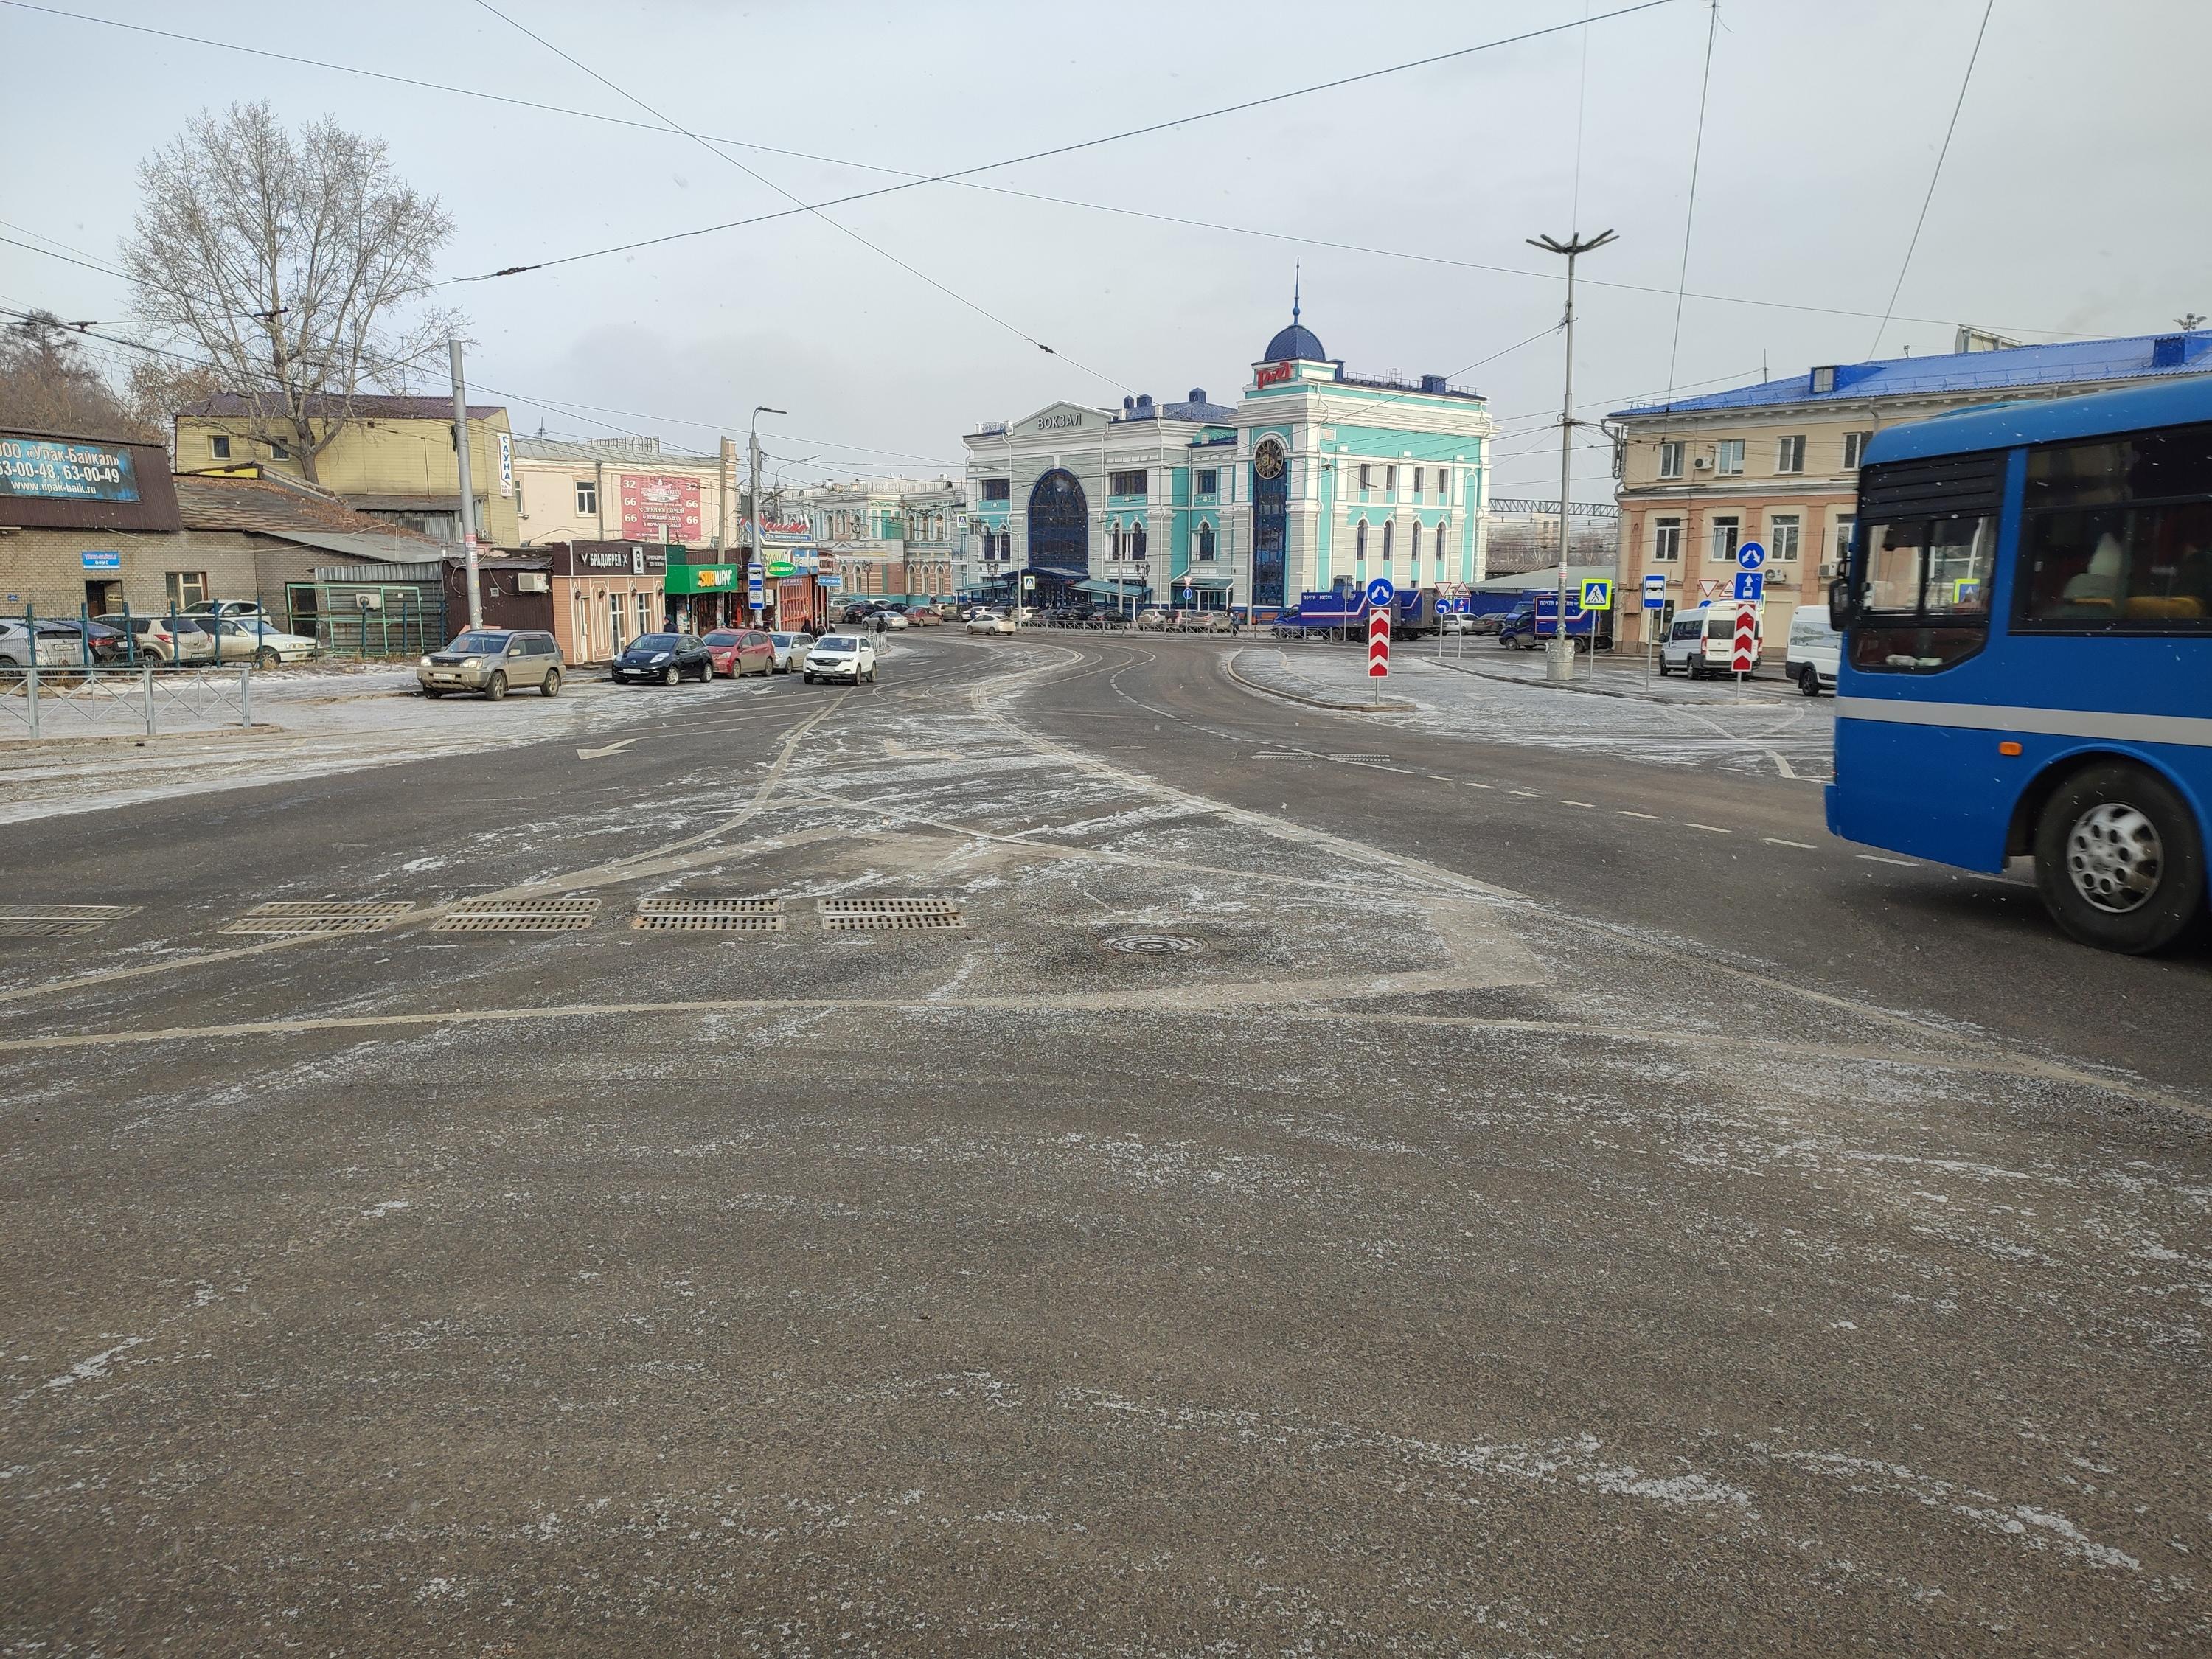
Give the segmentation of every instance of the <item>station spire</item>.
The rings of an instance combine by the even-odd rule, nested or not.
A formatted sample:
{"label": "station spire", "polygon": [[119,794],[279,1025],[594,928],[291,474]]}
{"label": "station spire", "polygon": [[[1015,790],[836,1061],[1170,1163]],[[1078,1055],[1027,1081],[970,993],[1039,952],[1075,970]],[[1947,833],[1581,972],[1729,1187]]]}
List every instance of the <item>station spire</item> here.
{"label": "station spire", "polygon": [[1292,312],[1292,323],[1294,327],[1299,324],[1301,313],[1302,258],[1294,262],[1294,291]]}

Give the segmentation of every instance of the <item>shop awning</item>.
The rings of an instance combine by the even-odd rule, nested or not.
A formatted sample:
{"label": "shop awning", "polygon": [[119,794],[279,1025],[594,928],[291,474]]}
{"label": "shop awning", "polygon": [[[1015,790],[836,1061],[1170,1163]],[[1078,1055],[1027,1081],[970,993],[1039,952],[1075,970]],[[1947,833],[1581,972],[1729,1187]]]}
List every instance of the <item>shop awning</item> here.
{"label": "shop awning", "polygon": [[1149,586],[1132,580],[1088,579],[1073,584],[1075,591],[1097,596],[1127,597],[1132,595],[1141,598],[1152,592]]}
{"label": "shop awning", "polygon": [[1233,586],[1233,579],[1225,575],[1185,575],[1173,578],[1172,587],[1202,589],[1209,591],[1227,591]]}

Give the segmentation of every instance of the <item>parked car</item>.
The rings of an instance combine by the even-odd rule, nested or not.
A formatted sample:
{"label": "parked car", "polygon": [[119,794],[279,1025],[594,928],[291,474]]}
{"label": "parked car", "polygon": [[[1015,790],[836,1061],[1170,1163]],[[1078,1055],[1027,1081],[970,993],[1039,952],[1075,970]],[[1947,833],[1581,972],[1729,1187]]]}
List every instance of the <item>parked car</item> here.
{"label": "parked car", "polygon": [[19,619],[0,619],[0,663],[23,669],[30,666],[34,656],[40,668],[78,665],[82,663],[82,648],[76,625],[55,622],[36,622],[34,644],[33,630]]}
{"label": "parked car", "polygon": [[758,630],[723,629],[705,635],[702,641],[708,650],[714,675],[737,678],[756,673],[767,676],[774,672],[774,651],[770,635]]}
{"label": "parked car", "polygon": [[[1739,604],[1723,600],[1676,615],[1660,648],[1659,668],[1662,676],[1680,669],[1694,679],[1711,674],[1730,674]],[[1753,665],[1754,671],[1759,665],[1763,642],[1755,636]]]}
{"label": "parked car", "polygon": [[815,642],[801,669],[806,684],[813,684],[821,679],[845,679],[855,684],[875,681],[877,653],[873,641],[868,635],[856,631],[828,635]]}
{"label": "parked car", "polygon": [[1163,630],[1166,629],[1170,620],[1167,613],[1157,607],[1147,607],[1139,612],[1135,619],[1137,628],[1142,630]]}
{"label": "parked car", "polygon": [[657,632],[639,636],[615,658],[611,666],[611,678],[618,683],[655,681],[672,688],[687,677],[708,683],[715,672],[709,649],[698,636],[678,632]]}
{"label": "parked car", "polygon": [[890,631],[903,631],[911,625],[906,613],[895,608],[886,607],[878,614],[884,629]]}
{"label": "parked car", "polygon": [[935,626],[941,621],[938,608],[934,604],[923,603],[910,606],[904,612],[905,619],[912,626]]}
{"label": "parked car", "polygon": [[1017,631],[1015,623],[1011,617],[990,611],[979,610],[971,616],[965,624],[965,631],[970,634],[1000,635],[1012,635]]}
{"label": "parked car", "polygon": [[266,615],[263,606],[257,602],[244,600],[203,600],[187,606],[184,614],[240,618],[250,622],[255,617]]}
{"label": "parked car", "polygon": [[1793,614],[1785,648],[1785,672],[1806,696],[1817,696],[1823,689],[1833,690],[1838,680],[1842,636],[1833,629],[1826,606],[1802,605]]}
{"label": "parked car", "polygon": [[[45,637],[58,630],[68,637],[70,664],[82,665],[87,654],[79,635],[88,636],[90,662],[94,665],[112,665],[127,663],[130,654],[125,634],[119,629],[94,620],[82,623],[66,618],[39,623],[39,633]],[[47,664],[48,657],[42,648],[40,661],[42,666]]]}
{"label": "parked car", "polygon": [[219,661],[253,660],[258,666],[268,667],[284,662],[305,661],[320,653],[319,644],[313,638],[289,632],[261,620],[261,612],[243,617],[207,617],[199,619],[204,629],[210,624],[218,630]]}
{"label": "parked car", "polygon": [[124,616],[123,612],[104,613],[93,620],[103,625],[130,632],[134,645],[126,655],[134,654],[137,661],[161,664],[214,662],[217,656],[217,638],[212,631],[212,620],[204,617]]}
{"label": "parked car", "polygon": [[1472,616],[1468,618],[1469,633],[1478,635],[1496,635],[1500,632],[1505,620],[1505,612],[1493,611],[1488,613]]}
{"label": "parked car", "polygon": [[775,672],[787,674],[803,665],[816,638],[811,632],[802,630],[792,632],[777,632],[769,635],[774,649],[773,664]]}
{"label": "parked car", "polygon": [[554,635],[544,631],[483,629],[465,631],[444,648],[419,659],[418,678],[425,696],[433,700],[452,692],[480,692],[492,702],[502,699],[509,690],[535,686],[545,697],[557,696],[562,682],[562,659]]}

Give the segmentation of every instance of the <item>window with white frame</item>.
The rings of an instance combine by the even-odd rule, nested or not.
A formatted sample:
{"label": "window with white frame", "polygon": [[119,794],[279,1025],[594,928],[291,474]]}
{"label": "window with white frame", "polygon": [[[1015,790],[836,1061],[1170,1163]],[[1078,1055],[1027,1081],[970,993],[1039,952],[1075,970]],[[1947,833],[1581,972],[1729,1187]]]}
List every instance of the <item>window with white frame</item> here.
{"label": "window with white frame", "polygon": [[1653,524],[1653,539],[1651,556],[1654,562],[1679,562],[1680,559],[1683,526],[1680,517],[1663,516],[1655,518]]}
{"label": "window with white frame", "polygon": [[1799,560],[1801,546],[1802,516],[1796,513],[1768,514],[1766,550],[1770,560],[1778,562],[1795,563]]}
{"label": "window with white frame", "polygon": [[579,479],[574,482],[575,512],[578,515],[596,516],[598,508],[596,481],[589,479]]}
{"label": "window with white frame", "polygon": [[210,438],[210,447],[211,459],[218,460],[228,460],[232,457],[231,441],[228,435],[216,434]]}
{"label": "window with white frame", "polygon": [[1147,493],[1146,483],[1147,476],[1144,470],[1115,471],[1111,476],[1110,492],[1115,495],[1133,496],[1145,496]]}
{"label": "window with white frame", "polygon": [[1860,466],[1865,448],[1874,435],[1873,431],[1853,431],[1844,434],[1843,465],[1845,470],[1855,470]]}
{"label": "window with white frame", "polygon": [[1856,523],[1855,515],[1843,514],[1837,517],[1832,545],[1832,559],[1840,568],[1848,563]]}
{"label": "window with white frame", "polygon": [[1778,440],[1776,470],[1778,473],[1798,473],[1803,471],[1806,439],[1802,434],[1781,437]]}
{"label": "window with white frame", "polygon": [[1370,465],[1363,463],[1358,465],[1358,486],[1363,491],[1370,488]]}
{"label": "window with white frame", "polygon": [[1411,527],[1409,550],[1411,558],[1417,563],[1420,556],[1422,526],[1417,520]]}
{"label": "window with white frame", "polygon": [[1680,478],[1683,474],[1685,443],[1678,440],[1666,440],[1659,442],[1657,476],[1662,478]]}
{"label": "window with white frame", "polygon": [[1436,527],[1434,552],[1440,568],[1447,556],[1449,533],[1449,520],[1440,520]]}
{"label": "window with white frame", "polygon": [[1355,540],[1355,556],[1358,561],[1364,562],[1367,556],[1368,524],[1363,520],[1356,526]]}
{"label": "window with white frame", "polygon": [[1382,550],[1382,560],[1385,565],[1392,562],[1393,554],[1395,521],[1386,521],[1383,526]]}
{"label": "window with white frame", "polygon": [[1387,492],[1395,492],[1397,488],[1397,467],[1394,465],[1385,466],[1384,488]]}
{"label": "window with white frame", "polygon": [[1716,471],[1726,475],[1741,475],[1744,471],[1745,441],[1739,439],[1719,440],[1717,446]]}
{"label": "window with white frame", "polygon": [[1425,471],[1422,467],[1415,467],[1413,471],[1412,492],[1417,499],[1424,493]]}
{"label": "window with white frame", "polygon": [[634,593],[634,607],[635,621],[635,635],[640,636],[655,631],[652,616],[652,596],[643,591]]}
{"label": "window with white frame", "polygon": [[1734,562],[1741,540],[1741,520],[1737,515],[1715,515],[1711,521],[1711,556],[1716,562]]}
{"label": "window with white frame", "polygon": [[1195,559],[1201,562],[1211,562],[1216,560],[1216,548],[1214,530],[1210,523],[1201,522],[1198,531]]}

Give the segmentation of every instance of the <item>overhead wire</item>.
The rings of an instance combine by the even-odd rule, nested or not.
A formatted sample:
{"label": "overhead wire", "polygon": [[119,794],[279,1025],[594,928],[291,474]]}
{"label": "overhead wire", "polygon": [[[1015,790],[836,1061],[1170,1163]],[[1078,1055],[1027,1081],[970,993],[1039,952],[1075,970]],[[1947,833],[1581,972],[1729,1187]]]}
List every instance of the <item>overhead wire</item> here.
{"label": "overhead wire", "polygon": [[[974,176],[1072,149],[1081,149],[1250,106],[1233,106],[1169,122],[947,173],[930,174],[711,134],[688,134],[707,143],[897,177],[905,181],[896,186],[825,199],[812,207],[833,207],[933,184],[1190,228],[1555,283],[1565,280],[1559,272],[1510,266],[1170,214],[976,182]],[[670,132],[670,128],[615,115],[126,22],[19,0],[0,0],[0,6],[258,58],[643,131]],[[441,286],[475,283],[659,244],[795,216],[805,210],[795,207],[605,249],[477,275],[441,279]],[[1704,302],[1864,319],[1879,315],[1871,310],[1696,290],[1686,295]],[[1679,289],[1583,276],[1583,286],[1675,296]],[[2092,333],[2013,324],[1997,324],[2008,333],[2066,338],[2096,338]],[[1595,15],[1558,28],[1579,27],[1607,21],[1626,12]],[[1326,82],[1254,102],[1274,101],[1341,83]],[[1948,319],[1896,315],[1885,318],[1938,326]],[[1437,61],[1432,58],[1366,73],[1367,78]],[[1533,37],[1525,35],[1466,49],[1460,55]]]}
{"label": "overhead wire", "polygon": [[1958,94],[1895,284],[1869,350],[1869,360],[1873,358],[1889,321],[1910,267],[1936,189],[1993,10],[1995,0],[1985,0],[1984,11],[1960,84]]}

